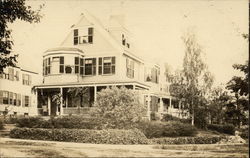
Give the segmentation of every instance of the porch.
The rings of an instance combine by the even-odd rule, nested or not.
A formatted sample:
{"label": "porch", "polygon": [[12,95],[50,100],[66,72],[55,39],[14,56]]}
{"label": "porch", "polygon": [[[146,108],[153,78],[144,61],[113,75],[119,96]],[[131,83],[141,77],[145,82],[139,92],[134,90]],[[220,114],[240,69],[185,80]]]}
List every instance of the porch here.
{"label": "porch", "polygon": [[36,86],[37,98],[38,102],[37,109],[38,115],[43,116],[48,116],[69,115],[88,115],[90,110],[94,108],[94,103],[96,99],[97,93],[106,88],[109,87],[115,86],[119,88],[119,87],[123,86],[129,89],[139,90],[142,89],[147,89],[142,85],[137,84],[139,83],[121,83],[119,84],[114,84],[96,85],[98,84],[92,85],[83,84],[81,85],[66,85],[54,86],[56,85],[50,86],[51,85]]}

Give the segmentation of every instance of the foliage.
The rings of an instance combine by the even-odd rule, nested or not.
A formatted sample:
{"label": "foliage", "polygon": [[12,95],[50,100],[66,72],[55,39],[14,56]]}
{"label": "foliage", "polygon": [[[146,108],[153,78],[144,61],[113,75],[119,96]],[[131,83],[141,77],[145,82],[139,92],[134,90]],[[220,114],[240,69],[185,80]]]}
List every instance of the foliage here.
{"label": "foliage", "polygon": [[218,142],[224,138],[223,136],[215,136],[213,137],[184,137],[170,138],[164,137],[166,138],[155,138],[151,139],[152,143],[159,144],[214,144]]}
{"label": "foliage", "polygon": [[15,66],[17,55],[10,55],[12,51],[13,41],[11,38],[11,31],[12,30],[8,29],[8,23],[12,23],[18,19],[24,21],[31,23],[35,22],[36,23],[40,22],[41,17],[40,12],[43,6],[39,6],[41,7],[39,9],[35,11],[30,8],[32,7],[25,4],[25,0],[17,0],[19,1],[13,0],[3,0],[1,1],[0,2],[0,50],[0,73],[3,72],[3,69],[8,66]]}
{"label": "foliage", "polygon": [[19,127],[23,127],[34,128],[38,127],[43,123],[43,119],[40,117],[20,117],[22,118],[18,118],[16,121],[16,126]]}
{"label": "foliage", "polygon": [[173,116],[169,114],[164,114],[162,118],[162,121],[177,121],[188,124],[192,122],[191,121],[188,117],[188,119],[181,119],[177,117]]}
{"label": "foliage", "polygon": [[126,128],[131,128],[137,124],[137,123],[142,121],[144,115],[145,117],[146,113],[146,107],[143,105],[139,103],[139,99],[138,95],[135,91],[128,89],[124,87],[119,88],[115,87],[104,89],[103,90],[97,93],[97,98],[95,104],[96,110],[93,111],[92,115],[102,118],[105,122],[107,128],[119,128],[117,129]]}
{"label": "foliage", "polygon": [[0,130],[4,129],[4,122],[1,118],[0,121]]}
{"label": "foliage", "polygon": [[248,128],[240,129],[240,136],[245,139],[249,139],[249,128],[247,127]]}
{"label": "foliage", "polygon": [[42,118],[38,117],[27,117],[17,118],[16,123],[17,123],[17,127],[24,128],[24,127],[29,128],[67,128],[74,129],[72,128],[85,129],[101,129],[103,128],[103,124],[101,119],[97,118],[85,118],[81,116],[64,116],[55,118],[52,117],[48,120],[43,120]]}
{"label": "foliage", "polygon": [[234,135],[235,131],[235,129],[234,125],[230,124],[221,125],[219,124],[209,124],[207,127],[208,129],[213,130],[218,132],[223,133]]}
{"label": "foliage", "polygon": [[227,91],[223,90],[223,88],[221,87],[214,87],[211,92],[210,97],[209,103],[208,106],[208,110],[211,124],[221,124],[224,120],[225,122],[226,108],[227,106],[231,99],[232,99],[231,96],[228,95]]}
{"label": "foliage", "polygon": [[175,121],[169,122],[148,121],[147,121],[144,121],[139,124],[137,128],[141,130],[145,135],[148,138],[154,138],[165,137],[169,137],[188,136],[193,136],[197,134],[197,130],[195,127],[191,126],[188,124],[184,124],[180,122]]}
{"label": "foliage", "polygon": [[207,116],[202,114],[197,111],[201,111],[207,108],[207,95],[210,91],[213,83],[213,78],[212,74],[208,71],[208,67],[203,60],[202,56],[203,54],[201,46],[197,42],[195,35],[191,32],[182,38],[186,48],[185,51],[185,55],[183,61],[183,69],[176,72],[172,80],[172,83],[170,87],[170,93],[175,96],[181,100],[183,100],[188,109],[192,119],[192,124],[196,123],[195,124],[200,127],[203,127],[207,123],[203,121],[198,123],[198,120],[206,120]]}
{"label": "foliage", "polygon": [[146,144],[149,142],[148,141],[144,134],[142,133],[138,130],[119,130],[115,129],[103,130],[99,130],[77,129],[49,129],[29,128],[16,128],[10,131],[10,137],[13,138],[29,139],[40,140],[50,140],[57,141],[76,142],[86,143],[105,144]]}
{"label": "foliage", "polygon": [[233,67],[234,69],[239,70],[244,73],[244,77],[234,76],[227,84],[226,88],[230,90],[234,95],[234,97],[230,104],[228,106],[226,115],[227,114],[228,116],[226,117],[230,118],[230,117],[236,120],[236,124],[240,127],[241,123],[249,118],[248,114],[247,116],[248,111],[249,99],[249,94],[248,90],[249,80],[248,76],[249,74],[249,64],[247,60],[245,64],[234,64]]}

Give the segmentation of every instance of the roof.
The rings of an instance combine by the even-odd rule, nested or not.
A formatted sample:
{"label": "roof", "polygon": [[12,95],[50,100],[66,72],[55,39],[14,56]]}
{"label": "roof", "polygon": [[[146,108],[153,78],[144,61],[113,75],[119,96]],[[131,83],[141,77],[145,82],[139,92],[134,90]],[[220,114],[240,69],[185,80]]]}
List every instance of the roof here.
{"label": "roof", "polygon": [[45,51],[46,54],[46,52],[57,51],[77,51],[83,53],[84,53],[81,49],[70,47],[55,47],[57,48],[52,48]]}
{"label": "roof", "polygon": [[150,86],[140,82],[136,81],[101,81],[97,82],[99,81],[95,81],[91,82],[77,82],[61,83],[54,83],[46,84],[36,85],[33,87],[40,88],[47,88],[64,87],[81,86],[87,86],[100,85],[98,86],[107,85],[115,85],[119,84],[117,85],[131,84],[135,84],[139,86],[145,87],[146,88],[150,88]]}
{"label": "roof", "polygon": [[[119,50],[119,52],[123,52],[123,54],[125,54],[130,57],[136,59],[138,61],[143,62],[143,60],[136,55],[130,50],[129,52],[120,44],[113,38],[108,30],[104,26],[96,17],[92,15],[86,10],[82,13],[80,19],[76,24],[72,25],[72,27],[77,27],[84,18],[85,17],[87,21],[88,21],[92,24],[94,24],[96,29],[98,29],[99,33],[103,35],[104,37],[105,38],[110,42],[113,47]],[[61,45],[63,45],[63,44],[65,40],[64,40]]]}

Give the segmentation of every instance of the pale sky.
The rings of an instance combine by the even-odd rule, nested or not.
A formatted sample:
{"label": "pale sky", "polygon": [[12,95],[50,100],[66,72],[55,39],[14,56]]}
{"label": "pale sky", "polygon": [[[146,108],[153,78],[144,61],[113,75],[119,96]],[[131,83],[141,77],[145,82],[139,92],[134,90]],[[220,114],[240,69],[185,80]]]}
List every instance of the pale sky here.
{"label": "pale sky", "polygon": [[215,84],[225,83],[229,81],[233,75],[238,73],[231,68],[234,63],[244,63],[248,58],[248,44],[246,40],[242,38],[241,33],[248,33],[248,0],[221,0],[217,1],[211,0],[137,0],[138,1],[126,0],[121,1],[115,0],[96,0],[92,1],[82,0],[55,0],[51,1],[40,0],[36,1],[28,1],[35,9],[39,4],[46,4],[42,11],[44,15],[39,24],[31,24],[24,22],[16,21],[11,27],[13,30],[13,37],[15,44],[14,51],[19,53],[19,65],[23,68],[41,73],[42,71],[42,53],[50,48],[57,47],[64,39],[70,30],[70,26],[78,21],[81,13],[86,10],[106,24],[108,19],[111,14],[124,14],[126,19],[126,23],[128,30],[132,33],[134,38],[133,43],[139,50],[138,55],[171,65],[173,69],[181,68],[184,55],[184,47],[181,36],[191,28],[197,36],[198,42],[202,47],[206,58],[205,62],[208,64],[210,70],[215,77]]}

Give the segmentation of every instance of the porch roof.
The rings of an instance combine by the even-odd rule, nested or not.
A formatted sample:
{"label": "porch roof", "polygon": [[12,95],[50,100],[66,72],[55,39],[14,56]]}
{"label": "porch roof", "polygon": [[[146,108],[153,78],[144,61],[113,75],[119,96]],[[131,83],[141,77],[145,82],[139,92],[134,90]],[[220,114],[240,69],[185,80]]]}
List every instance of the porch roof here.
{"label": "porch roof", "polygon": [[52,88],[75,87],[84,86],[88,87],[93,86],[104,86],[121,85],[135,85],[137,87],[145,89],[149,89],[150,87],[150,86],[140,82],[136,81],[106,81],[108,82],[102,81],[104,82],[77,82],[61,83],[55,83],[47,84],[35,85],[34,88],[37,89]]}

